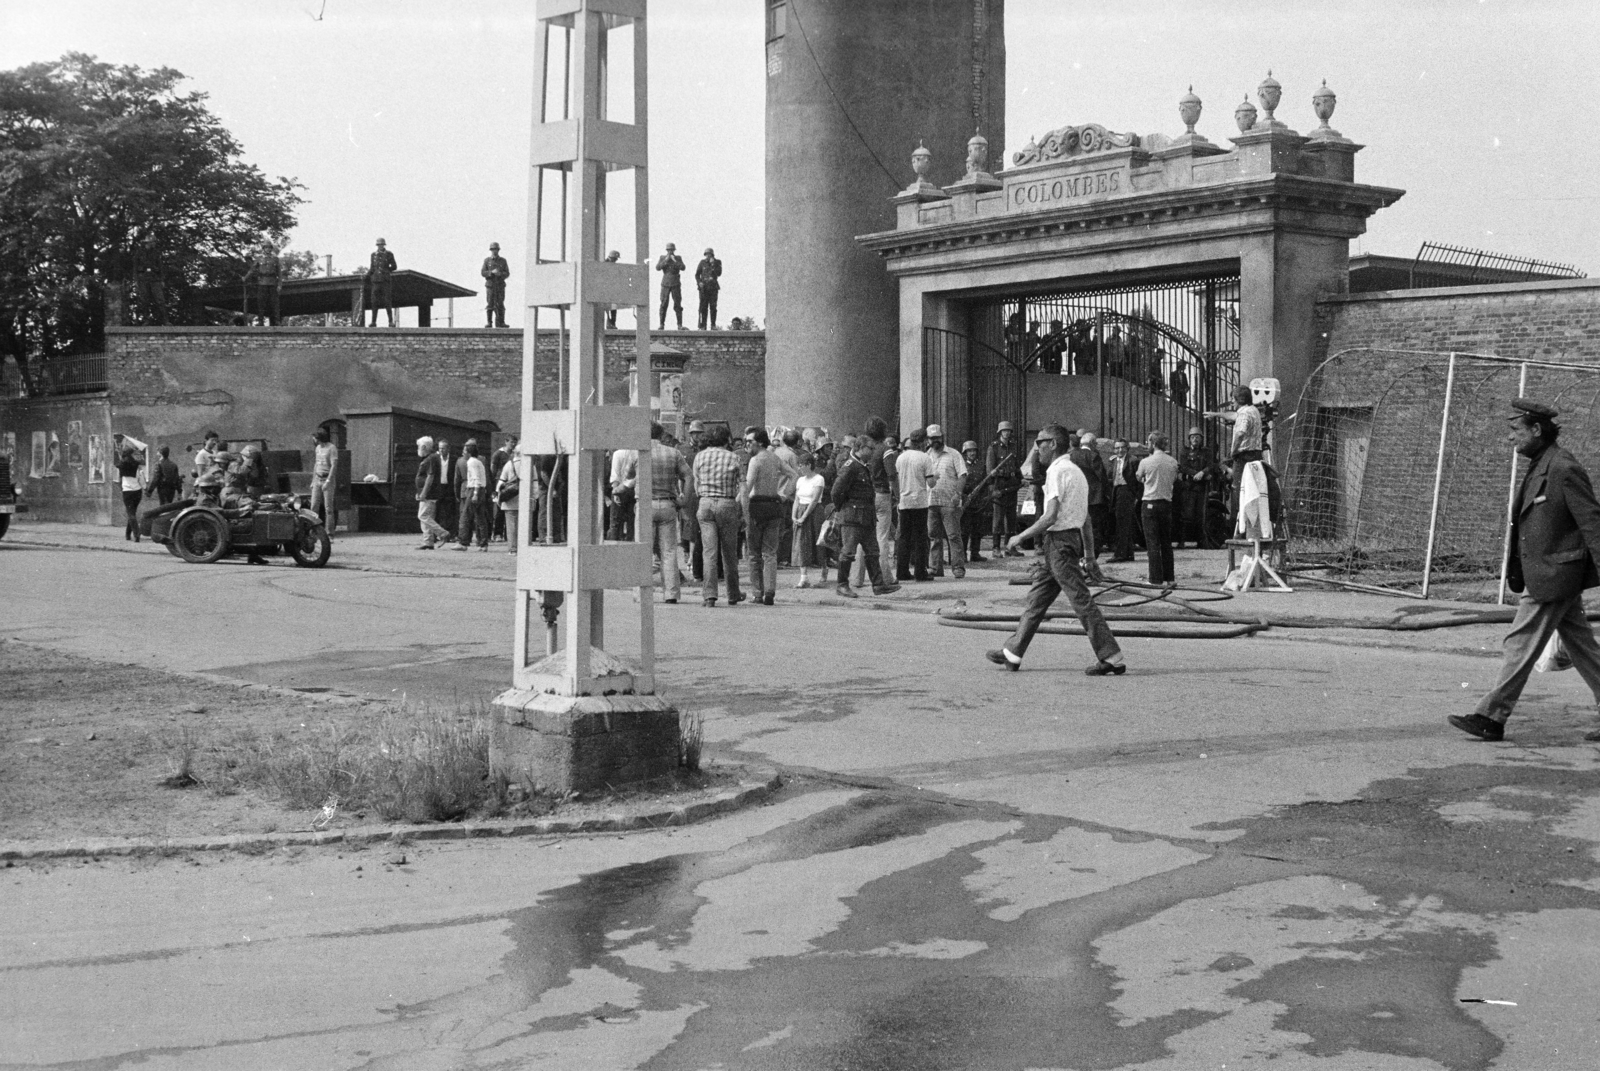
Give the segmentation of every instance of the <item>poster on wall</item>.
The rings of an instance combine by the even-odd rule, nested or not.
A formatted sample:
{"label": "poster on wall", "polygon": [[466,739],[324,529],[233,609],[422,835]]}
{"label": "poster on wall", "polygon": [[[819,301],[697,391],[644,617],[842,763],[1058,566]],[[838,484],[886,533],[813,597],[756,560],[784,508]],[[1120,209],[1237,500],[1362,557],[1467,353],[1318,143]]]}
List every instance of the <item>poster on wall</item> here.
{"label": "poster on wall", "polygon": [[46,453],[46,460],[44,478],[57,478],[61,477],[62,461],[62,444],[57,433],[53,430],[48,433]]}
{"label": "poster on wall", "polygon": [[92,433],[88,437],[87,451],[88,457],[88,484],[102,484],[106,482],[105,469],[105,448],[103,436]]}
{"label": "poster on wall", "polygon": [[32,431],[29,477],[33,479],[43,478],[46,464],[47,433],[43,431]]}
{"label": "poster on wall", "polygon": [[6,430],[0,438],[0,453],[3,453],[6,458],[14,463],[16,458],[16,441],[15,432]]}
{"label": "poster on wall", "polygon": [[81,468],[84,463],[84,451],[83,422],[78,420],[68,422],[67,447],[67,464],[73,468]]}
{"label": "poster on wall", "polygon": [[659,394],[660,408],[663,413],[680,413],[683,409],[683,373],[659,373]]}

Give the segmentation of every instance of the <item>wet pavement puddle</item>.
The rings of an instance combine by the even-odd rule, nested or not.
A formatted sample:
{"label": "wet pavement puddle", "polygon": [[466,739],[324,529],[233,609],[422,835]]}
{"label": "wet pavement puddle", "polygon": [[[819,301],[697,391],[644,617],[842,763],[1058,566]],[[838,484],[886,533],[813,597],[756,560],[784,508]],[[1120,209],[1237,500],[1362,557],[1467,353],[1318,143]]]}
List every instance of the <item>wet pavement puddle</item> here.
{"label": "wet pavement puddle", "polygon": [[512,915],[505,981],[528,999],[518,1031],[474,1053],[478,1062],[599,1043],[616,1060],[641,1056],[620,1034],[642,1031],[661,1043],[636,1065],[652,1069],[769,1068],[1181,1068],[1222,1053],[1283,1068],[1488,1068],[1507,1044],[1493,1017],[1539,1013],[1459,1003],[1464,971],[1476,978],[1507,961],[1500,936],[1508,917],[1532,933],[1546,911],[1575,917],[1584,931],[1600,934],[1600,896],[1589,890],[1600,831],[1591,799],[1600,788],[1597,771],[1469,766],[1417,771],[1371,785],[1354,801],[1301,804],[1239,822],[1235,839],[1210,851],[1153,837],[1083,829],[1062,818],[984,812],[935,800],[869,793],[716,854],[671,856],[589,875]]}

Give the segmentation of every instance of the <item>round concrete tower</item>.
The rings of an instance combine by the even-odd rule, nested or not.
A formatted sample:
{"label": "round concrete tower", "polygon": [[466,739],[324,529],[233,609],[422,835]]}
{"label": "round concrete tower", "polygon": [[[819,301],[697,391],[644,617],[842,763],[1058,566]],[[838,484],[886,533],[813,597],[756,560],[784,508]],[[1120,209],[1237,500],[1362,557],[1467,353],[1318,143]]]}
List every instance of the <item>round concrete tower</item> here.
{"label": "round concrete tower", "polygon": [[933,154],[929,181],[946,186],[963,177],[969,139],[977,129],[988,139],[991,172],[1003,165],[1005,64],[1003,0],[893,0],[864,4],[857,0],[761,0],[766,12],[766,304],[767,310],[766,413],[768,424],[827,426],[836,433],[856,430],[874,413],[896,424],[899,380],[897,289],[876,254],[858,247],[855,236],[894,228],[892,197],[914,179],[909,160],[920,140]]}

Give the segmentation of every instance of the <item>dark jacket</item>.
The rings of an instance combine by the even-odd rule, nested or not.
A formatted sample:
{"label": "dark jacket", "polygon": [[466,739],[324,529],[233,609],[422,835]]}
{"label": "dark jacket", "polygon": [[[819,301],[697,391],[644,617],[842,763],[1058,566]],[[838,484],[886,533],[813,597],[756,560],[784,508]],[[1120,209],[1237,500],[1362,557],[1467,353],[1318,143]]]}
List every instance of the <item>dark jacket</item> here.
{"label": "dark jacket", "polygon": [[985,468],[989,471],[1001,468],[995,475],[992,482],[997,494],[1007,491],[1016,492],[1021,486],[1020,464],[1026,455],[1020,444],[1015,438],[1008,446],[997,439],[988,448]]}
{"label": "dark jacket", "polygon": [[439,455],[435,452],[420,460],[414,482],[417,501],[436,501],[440,496],[440,475],[441,469]]}
{"label": "dark jacket", "polygon": [[852,458],[839,466],[832,490],[832,500],[836,509],[836,517],[840,523],[874,527],[876,523],[874,491],[870,475],[866,467]]}
{"label": "dark jacket", "polygon": [[1552,444],[1532,460],[1530,470],[1522,485],[1509,543],[1508,586],[1517,593],[1525,590],[1537,602],[1560,602],[1577,596],[1585,589],[1600,586],[1595,562],[1600,555],[1600,509],[1587,472],[1565,448]]}
{"label": "dark jacket", "polygon": [[1072,449],[1069,453],[1069,457],[1084,473],[1089,489],[1088,504],[1092,506],[1104,504],[1107,487],[1110,481],[1108,472],[1098,451],[1090,448],[1080,446]]}

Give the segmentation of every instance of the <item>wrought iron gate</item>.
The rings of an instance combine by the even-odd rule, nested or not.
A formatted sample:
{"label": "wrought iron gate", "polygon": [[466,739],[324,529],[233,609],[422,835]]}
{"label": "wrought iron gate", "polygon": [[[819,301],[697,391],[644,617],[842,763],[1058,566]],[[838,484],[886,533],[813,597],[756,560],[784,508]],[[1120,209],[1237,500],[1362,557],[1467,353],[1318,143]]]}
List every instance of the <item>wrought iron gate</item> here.
{"label": "wrought iron gate", "polygon": [[958,444],[970,438],[986,446],[1001,419],[1023,424],[1027,408],[1027,374],[1002,351],[961,334],[934,328],[924,328],[923,351],[923,425],[938,423],[944,427],[947,442]]}
{"label": "wrought iron gate", "polygon": [[[1183,442],[1188,426],[1201,425],[1210,444],[1217,445],[1221,429],[1198,414],[1223,408],[1239,380],[1239,275],[1220,273],[1156,283],[1115,285],[1043,292],[980,303],[972,307],[973,347],[989,341],[985,349],[998,355],[1008,368],[1024,371],[1020,397],[1026,400],[1026,381],[1036,375],[1095,376],[1099,403],[1098,430],[1102,435],[1140,440],[1154,430],[1166,431],[1175,446]],[[978,361],[968,363],[973,375],[979,372]]]}

